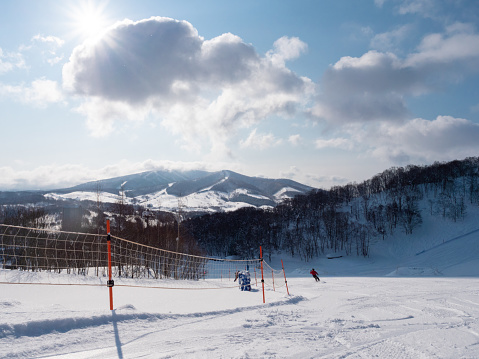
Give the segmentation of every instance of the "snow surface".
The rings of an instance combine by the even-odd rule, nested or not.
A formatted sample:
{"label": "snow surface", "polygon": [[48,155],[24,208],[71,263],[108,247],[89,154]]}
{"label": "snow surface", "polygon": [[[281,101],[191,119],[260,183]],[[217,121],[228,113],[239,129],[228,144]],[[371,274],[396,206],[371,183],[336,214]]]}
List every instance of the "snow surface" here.
{"label": "snow surface", "polygon": [[290,198],[290,196],[286,193],[291,192],[299,192],[297,193],[301,192],[291,187],[285,187],[283,188],[274,194],[274,196],[278,201],[283,200],[286,198]]}
{"label": "snow surface", "polygon": [[[92,192],[76,191],[65,194],[48,193],[44,195],[46,199],[49,198],[55,200],[59,200],[70,199],[80,201],[86,200],[93,201],[97,201],[98,197],[98,193]],[[101,197],[102,201],[111,203],[115,203],[121,199],[121,196],[105,192],[101,192]]]}
{"label": "snow surface", "polygon": [[[242,202],[228,202],[228,199],[232,196],[226,193],[213,191],[200,191],[180,198],[184,203],[183,211],[186,211],[217,212],[218,207],[225,211],[234,211],[243,207],[252,207],[252,205]],[[167,194],[165,190],[144,196],[138,196],[137,199],[141,205],[150,207],[154,209],[158,209],[174,212],[178,210],[178,196]]]}
{"label": "snow surface", "polygon": [[[108,290],[105,277],[0,270],[0,358],[55,358],[59,359],[114,358],[421,358],[479,358],[479,214],[479,208],[470,207],[466,220],[456,223],[424,214],[423,225],[408,236],[399,232],[392,238],[373,240],[369,258],[352,256],[330,259],[326,255],[308,262],[303,262],[284,253],[264,256],[273,268],[280,269],[282,258],[286,269],[290,296],[284,287],[266,290],[264,305],[261,288],[255,285],[251,292],[241,292],[236,288],[202,289],[202,281],[160,281],[163,288],[125,287],[118,284],[149,285],[152,281],[115,279],[113,312],[109,310]],[[308,273],[313,266],[320,274],[321,282],[316,283]],[[177,289],[165,288],[173,284]]]}
{"label": "snow surface", "polygon": [[[447,263],[433,270],[429,267],[393,267],[387,261],[349,257],[330,259],[324,257],[308,264],[289,258],[285,262],[290,296],[284,286],[274,291],[270,288],[265,291],[266,304],[262,304],[262,287],[253,285],[252,292],[241,292],[236,288],[192,290],[201,287],[201,282],[182,281],[183,289],[134,288],[117,286],[113,288],[114,310],[110,312],[106,278],[0,270],[0,281],[11,284],[0,284],[0,358],[290,358],[479,358],[479,275],[477,259],[461,267],[466,277],[445,276],[442,272]],[[307,274],[312,266],[320,273],[321,282],[317,283]],[[120,279],[115,284],[143,285],[144,281]],[[438,249],[422,255],[434,260]],[[277,269],[280,265],[279,258],[273,257],[271,263]],[[41,285],[58,283],[70,285]],[[20,282],[40,283],[25,285]]]}

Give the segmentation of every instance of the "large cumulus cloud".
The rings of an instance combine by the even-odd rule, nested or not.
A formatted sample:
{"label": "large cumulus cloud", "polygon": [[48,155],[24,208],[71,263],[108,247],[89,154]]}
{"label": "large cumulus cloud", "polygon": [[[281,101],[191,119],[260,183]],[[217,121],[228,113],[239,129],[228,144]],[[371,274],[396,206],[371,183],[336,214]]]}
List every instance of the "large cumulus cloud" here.
{"label": "large cumulus cloud", "polygon": [[411,117],[407,105],[407,99],[416,96],[441,90],[470,74],[479,72],[479,36],[471,25],[456,23],[446,28],[444,33],[429,34],[423,38],[414,52],[402,58],[392,53],[372,50],[359,57],[345,56],[327,69],[321,81],[321,92],[316,105],[311,112],[314,118],[334,123],[361,123],[375,121],[403,121]]}
{"label": "large cumulus cloud", "polygon": [[[209,40],[204,40],[190,23],[167,18],[155,17],[137,22],[126,20],[111,27],[102,38],[94,42],[86,42],[74,49],[69,61],[63,68],[63,83],[65,89],[83,99],[83,104],[77,109],[88,118],[88,124],[93,134],[105,134],[113,130],[118,120],[140,120],[150,116],[161,118],[164,126],[170,131],[181,135],[185,142],[198,143],[200,138],[209,143],[210,147],[223,146],[234,129],[250,126],[269,115],[276,114],[290,115],[311,95],[313,86],[309,79],[298,76],[285,66],[285,61],[293,59],[306,50],[306,44],[295,38],[284,38],[275,44],[275,48],[264,56],[259,55],[252,46],[235,35],[228,33]],[[124,108],[120,111],[108,111],[114,108]]]}
{"label": "large cumulus cloud", "polygon": [[420,118],[414,119],[403,124],[386,125],[382,124],[356,140],[365,143],[375,143],[371,153],[377,157],[395,163],[407,164],[417,162],[425,163],[437,160],[449,160],[462,158],[477,154],[479,147],[478,141],[479,135],[479,124],[465,119],[448,116],[439,116],[434,120],[430,121]]}
{"label": "large cumulus cloud", "polygon": [[202,39],[198,35],[196,31],[189,23],[160,18],[155,18],[138,22],[126,21],[119,23],[109,31],[99,40],[95,42],[87,42],[75,48],[69,62],[64,66],[63,77],[65,88],[77,94],[89,96],[96,96],[104,99],[125,101],[132,104],[145,101],[152,96],[170,96],[172,85],[177,81],[187,80],[192,73],[196,75],[199,70],[192,68],[201,50]]}
{"label": "large cumulus cloud", "polygon": [[405,119],[409,113],[403,95],[410,93],[418,93],[423,91],[424,84],[423,77],[420,72],[402,66],[401,60],[391,53],[382,53],[371,51],[358,58],[352,57],[343,57],[326,71],[322,80],[322,92],[316,106],[312,112],[315,117],[332,122],[359,122],[379,120],[396,120]]}

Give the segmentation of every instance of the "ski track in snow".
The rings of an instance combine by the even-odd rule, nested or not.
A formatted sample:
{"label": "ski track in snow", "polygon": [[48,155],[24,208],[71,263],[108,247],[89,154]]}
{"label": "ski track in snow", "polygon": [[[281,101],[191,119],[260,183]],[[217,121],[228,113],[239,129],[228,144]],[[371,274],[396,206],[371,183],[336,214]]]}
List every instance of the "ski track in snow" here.
{"label": "ski track in snow", "polygon": [[[292,278],[288,280],[292,294],[266,291],[266,304],[262,304],[262,291],[245,293],[237,290],[226,290],[216,295],[208,294],[209,302],[205,303],[203,295],[196,292],[126,288],[116,291],[116,310],[97,309],[89,311],[81,306],[82,299],[67,297],[65,288],[51,287],[23,286],[11,294],[37,293],[37,297],[28,299],[18,295],[9,296],[11,285],[0,285],[0,358],[252,358],[479,358],[479,278],[405,278],[331,277],[317,284],[310,278]],[[96,300],[106,305],[105,290],[98,298],[98,288],[82,287],[84,297],[97,296]],[[163,303],[148,311],[138,309],[156,302]],[[210,310],[197,311],[203,305]]]}

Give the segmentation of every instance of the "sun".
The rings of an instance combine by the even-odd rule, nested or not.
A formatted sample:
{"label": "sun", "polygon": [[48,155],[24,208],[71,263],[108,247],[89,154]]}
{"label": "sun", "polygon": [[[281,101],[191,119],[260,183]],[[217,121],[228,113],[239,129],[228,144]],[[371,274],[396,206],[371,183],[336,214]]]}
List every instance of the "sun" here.
{"label": "sun", "polygon": [[84,34],[89,37],[102,31],[105,26],[105,24],[101,14],[98,9],[86,9],[88,10],[80,14],[77,20],[76,27],[80,33]]}
{"label": "sun", "polygon": [[83,39],[93,39],[102,35],[103,33],[111,23],[111,22],[106,13],[107,1],[96,1],[90,0],[88,1],[83,1],[76,3],[75,7],[69,8],[69,13],[70,25],[74,34]]}

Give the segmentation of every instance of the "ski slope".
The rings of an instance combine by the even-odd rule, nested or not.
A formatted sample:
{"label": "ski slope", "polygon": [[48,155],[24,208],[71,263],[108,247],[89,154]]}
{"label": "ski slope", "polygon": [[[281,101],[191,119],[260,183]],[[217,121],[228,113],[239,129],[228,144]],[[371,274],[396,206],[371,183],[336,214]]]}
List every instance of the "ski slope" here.
{"label": "ski slope", "polygon": [[[344,257],[335,259],[322,258],[308,264],[289,257],[285,262],[290,295],[282,288],[265,290],[266,304],[262,302],[261,287],[253,285],[252,292],[243,292],[235,288],[195,290],[197,283],[184,283],[184,289],[170,289],[114,287],[114,311],[109,310],[107,286],[90,286],[99,283],[105,284],[106,279],[69,275],[68,285],[43,285],[56,282],[58,274],[0,270],[0,281],[11,283],[29,282],[38,284],[0,284],[0,358],[295,358],[479,358],[479,259],[468,261],[453,271],[463,270],[464,276],[445,276],[440,270],[450,268],[445,259],[454,264],[460,260],[450,256],[461,254],[459,241],[451,241],[447,245],[456,245],[456,252],[440,252],[448,247],[440,246],[413,258],[417,262],[396,266],[379,258]],[[308,275],[311,265],[320,272],[321,282],[317,283]],[[427,271],[428,265],[440,259],[435,269]],[[122,278],[121,283],[125,285],[129,281]],[[273,257],[273,264],[280,259]],[[142,284],[133,280],[134,285]]]}
{"label": "ski slope", "polygon": [[0,285],[0,358],[299,358],[479,358],[479,279],[434,277],[419,278],[361,277],[326,277],[316,284],[312,278],[294,277],[288,280],[291,294],[266,291],[267,304],[262,304],[262,293],[254,287],[253,292],[241,292],[234,288],[216,291],[163,290],[119,287],[114,289],[115,310],[108,311],[108,296],[106,287],[22,285]]}
{"label": "ski slope", "polygon": [[[326,255],[307,263],[280,253],[267,262],[277,269],[284,259],[290,295],[283,288],[267,288],[265,305],[260,288],[254,285],[252,292],[241,292],[237,288],[199,289],[202,283],[181,281],[183,289],[138,288],[114,286],[114,310],[110,312],[106,278],[69,275],[67,281],[58,274],[0,270],[0,358],[108,359],[113,358],[473,358],[479,358],[479,237],[477,213],[471,210],[467,220],[459,224],[425,217],[423,226],[412,236],[400,235],[372,243],[370,256],[366,258],[352,256],[330,259]],[[317,283],[308,273],[313,266],[320,274],[321,282]],[[145,281],[120,279],[114,283],[143,285]],[[68,285],[47,285],[61,282]],[[38,283],[26,285],[21,282]]]}

